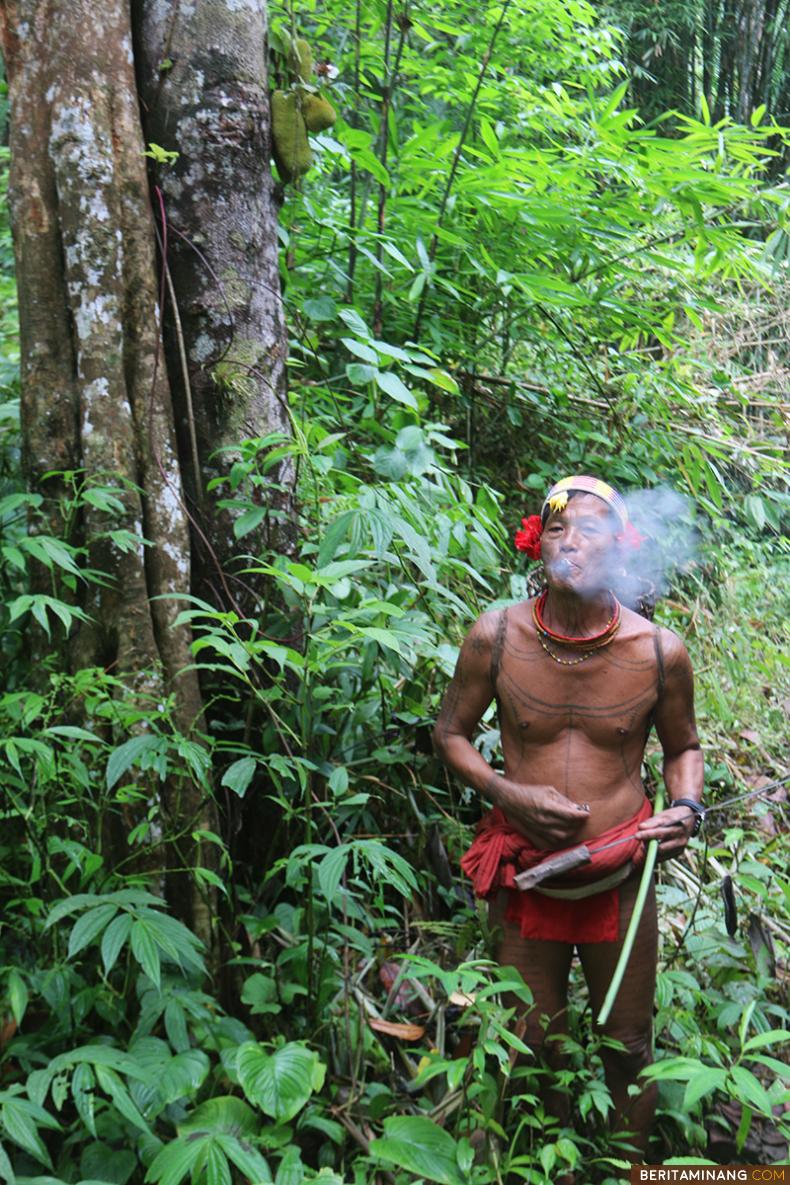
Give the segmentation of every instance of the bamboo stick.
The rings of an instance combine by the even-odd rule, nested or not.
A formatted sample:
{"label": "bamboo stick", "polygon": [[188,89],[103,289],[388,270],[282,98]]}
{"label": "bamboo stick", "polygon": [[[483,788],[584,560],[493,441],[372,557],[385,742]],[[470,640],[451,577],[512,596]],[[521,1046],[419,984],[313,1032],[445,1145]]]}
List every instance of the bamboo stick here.
{"label": "bamboo stick", "polygon": [[[643,911],[657,857],[659,840],[651,840],[648,844],[643,870],[635,902],[619,958],[603,1003],[597,1018],[597,1023],[602,1026],[608,1019],[620,988],[631,953]],[[663,787],[658,787],[655,798],[654,813],[658,813],[663,809],[664,797]]]}

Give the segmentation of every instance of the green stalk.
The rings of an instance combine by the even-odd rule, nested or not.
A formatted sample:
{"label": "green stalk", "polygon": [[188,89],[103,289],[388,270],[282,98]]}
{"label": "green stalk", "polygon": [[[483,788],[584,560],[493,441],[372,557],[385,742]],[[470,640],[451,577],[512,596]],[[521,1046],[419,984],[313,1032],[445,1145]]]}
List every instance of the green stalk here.
{"label": "green stalk", "polygon": [[[641,878],[635,902],[619,958],[603,1003],[597,1018],[597,1023],[602,1026],[608,1019],[621,985],[622,981],[631,953],[643,911],[657,857],[659,840],[649,840]],[[660,812],[663,808],[664,792],[663,787],[659,787],[655,795],[654,813]]]}

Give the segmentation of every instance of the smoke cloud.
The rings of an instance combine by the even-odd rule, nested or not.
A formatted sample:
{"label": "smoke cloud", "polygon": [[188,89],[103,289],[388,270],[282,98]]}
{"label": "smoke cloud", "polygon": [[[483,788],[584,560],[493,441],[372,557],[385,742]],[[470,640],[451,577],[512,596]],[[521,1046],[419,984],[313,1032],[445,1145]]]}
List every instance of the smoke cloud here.
{"label": "smoke cloud", "polygon": [[696,558],[698,546],[698,533],[694,522],[692,501],[667,485],[662,485],[655,488],[631,492],[624,496],[631,522],[645,539],[640,547],[624,555],[626,573],[615,590],[620,600],[634,608],[647,588],[653,586],[652,600],[666,594],[675,575],[688,568]]}

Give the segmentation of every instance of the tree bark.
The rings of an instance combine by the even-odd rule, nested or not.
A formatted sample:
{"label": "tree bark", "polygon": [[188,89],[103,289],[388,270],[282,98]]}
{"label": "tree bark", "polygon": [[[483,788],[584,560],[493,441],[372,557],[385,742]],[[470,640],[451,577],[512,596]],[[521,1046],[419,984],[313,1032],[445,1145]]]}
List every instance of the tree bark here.
{"label": "tree bark", "polygon": [[[155,169],[167,221],[167,265],[178,294],[178,323],[169,323],[167,344],[182,455],[198,452],[184,466],[185,480],[202,530],[192,539],[203,582],[250,613],[257,606],[240,584],[227,580],[233,526],[225,515],[208,518],[203,511],[207,481],[226,473],[237,454],[232,449],[242,438],[289,432],[286,392],[286,337],[280,287],[277,241],[277,218],[270,167],[270,134],[267,86],[267,16],[265,0],[200,0],[179,4],[164,0],[133,0],[133,20],[138,48],[138,73],[146,140],[179,154],[174,165]],[[287,462],[274,478],[283,487],[261,496],[275,513],[245,538],[245,549],[256,555],[271,545],[273,520],[287,518],[292,475]],[[186,353],[186,376],[181,361],[181,347]]]}
{"label": "tree bark", "polygon": [[738,34],[736,44],[738,83],[738,95],[735,116],[739,122],[748,123],[752,111],[759,102],[759,68],[763,47],[763,39],[766,29],[766,0],[741,0],[741,7],[738,16]]}
{"label": "tree bark", "polygon": [[[168,595],[190,591],[190,550],[168,376],[159,349],[159,314],[153,226],[143,154],[127,5],[116,0],[2,0],[0,30],[10,89],[12,166],[10,188],[19,295],[22,369],[22,414],[25,464],[30,484],[37,486],[46,472],[80,469],[88,476],[117,486],[125,509],[118,522],[86,503],[80,528],[89,566],[111,575],[107,584],[87,582],[85,606],[92,619],[70,642],[73,666],[100,666],[131,676],[148,690],[174,694],[176,724],[187,735],[202,723],[202,701],[195,672],[187,669],[191,658],[189,629],[174,623],[181,606]],[[215,829],[214,803],[191,781],[167,784],[165,811],[176,830]],[[168,882],[177,910],[206,941],[211,939],[212,901],[182,872]],[[179,868],[195,866],[204,857],[191,840],[170,856]],[[108,526],[123,527],[138,539],[137,546],[125,550],[107,536]]]}

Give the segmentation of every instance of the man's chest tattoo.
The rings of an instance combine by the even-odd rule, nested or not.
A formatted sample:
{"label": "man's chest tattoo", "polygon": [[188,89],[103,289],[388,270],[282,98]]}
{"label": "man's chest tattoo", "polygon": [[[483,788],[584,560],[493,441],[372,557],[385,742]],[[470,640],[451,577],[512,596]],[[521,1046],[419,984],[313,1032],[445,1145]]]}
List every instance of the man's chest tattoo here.
{"label": "man's chest tattoo", "polygon": [[632,720],[648,713],[655,699],[655,688],[651,680],[642,682],[629,693],[618,697],[611,685],[612,679],[589,684],[590,694],[586,700],[579,695],[579,684],[565,690],[560,687],[545,690],[541,696],[536,689],[534,679],[529,685],[506,670],[499,674],[498,697],[509,706],[513,718],[521,724],[523,716],[550,719],[567,717],[569,728],[582,721],[627,717]]}

